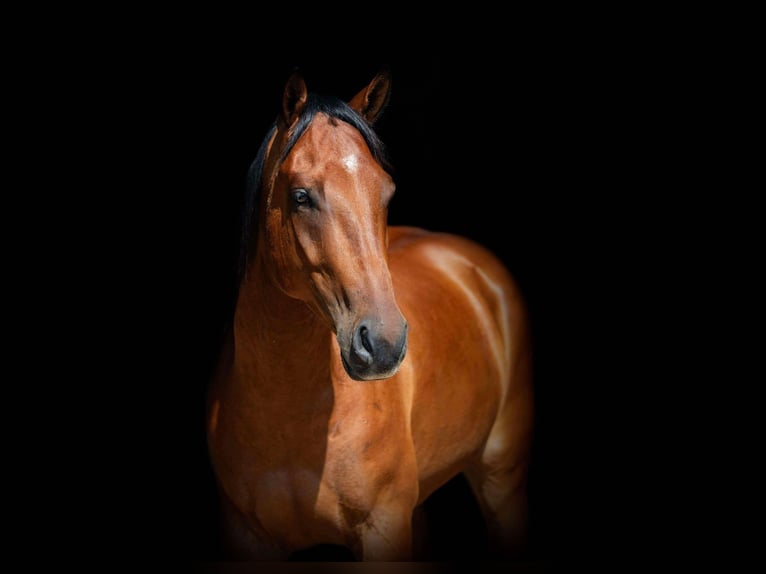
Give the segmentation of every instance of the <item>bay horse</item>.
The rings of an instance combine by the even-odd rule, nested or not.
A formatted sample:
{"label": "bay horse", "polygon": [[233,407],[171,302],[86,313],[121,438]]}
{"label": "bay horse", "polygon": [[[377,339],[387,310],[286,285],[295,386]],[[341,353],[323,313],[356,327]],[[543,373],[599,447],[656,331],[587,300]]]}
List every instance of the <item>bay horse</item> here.
{"label": "bay horse", "polygon": [[387,224],[387,208],[395,189],[392,171],[374,125],[390,99],[391,74],[384,68],[349,101],[309,92],[301,71],[292,72],[283,89],[280,109],[250,168],[243,241],[243,266],[231,328],[209,391],[206,426],[211,463],[220,494],[225,544],[230,558],[281,561],[306,548],[327,545],[345,546],[358,561],[416,561],[412,516],[429,495],[459,473],[464,473],[486,521],[489,541],[499,557],[520,557],[527,538],[527,482],[533,423],[533,393],[527,312],[519,286],[495,254],[467,237]]}

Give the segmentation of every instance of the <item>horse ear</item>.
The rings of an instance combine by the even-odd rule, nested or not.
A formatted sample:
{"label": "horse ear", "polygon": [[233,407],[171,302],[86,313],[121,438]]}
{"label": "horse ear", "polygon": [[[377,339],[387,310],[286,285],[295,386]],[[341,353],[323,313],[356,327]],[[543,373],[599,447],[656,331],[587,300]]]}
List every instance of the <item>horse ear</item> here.
{"label": "horse ear", "polygon": [[389,68],[383,68],[372,80],[367,86],[358,93],[349,101],[349,105],[363,117],[369,124],[373,124],[380,116],[387,104],[390,98],[391,84],[391,76]]}
{"label": "horse ear", "polygon": [[286,83],[283,94],[282,103],[282,113],[278,119],[281,129],[290,129],[300,116],[305,106],[307,99],[307,88],[302,73],[297,70],[291,74]]}

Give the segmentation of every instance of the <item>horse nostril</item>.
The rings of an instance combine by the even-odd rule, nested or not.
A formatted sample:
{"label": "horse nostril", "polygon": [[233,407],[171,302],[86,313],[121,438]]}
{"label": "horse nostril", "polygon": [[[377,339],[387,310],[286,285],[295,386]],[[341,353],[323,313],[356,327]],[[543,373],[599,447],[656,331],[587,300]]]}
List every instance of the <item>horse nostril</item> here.
{"label": "horse nostril", "polygon": [[363,324],[355,332],[352,342],[350,358],[357,368],[364,369],[372,365],[374,358],[374,348],[370,336],[368,328]]}
{"label": "horse nostril", "polygon": [[360,327],[359,331],[362,345],[372,356],[373,353],[373,348],[368,336],[368,329],[364,325]]}

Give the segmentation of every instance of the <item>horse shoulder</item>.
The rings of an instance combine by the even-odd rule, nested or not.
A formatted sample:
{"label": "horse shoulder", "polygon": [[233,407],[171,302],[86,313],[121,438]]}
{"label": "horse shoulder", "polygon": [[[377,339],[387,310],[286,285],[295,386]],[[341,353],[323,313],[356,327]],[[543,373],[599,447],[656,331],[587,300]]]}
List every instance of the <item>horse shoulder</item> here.
{"label": "horse shoulder", "polygon": [[392,272],[401,283],[407,285],[408,279],[427,274],[446,282],[452,282],[462,286],[464,290],[478,295],[481,301],[487,305],[493,316],[498,317],[505,315],[513,317],[516,328],[521,329],[526,320],[526,308],[519,286],[502,261],[489,249],[473,240],[454,234],[428,231],[417,227],[396,226],[389,228],[389,251],[394,261]]}
{"label": "horse shoulder", "polygon": [[[413,392],[413,433],[420,470],[422,495],[431,491],[481,449],[498,415],[505,410],[508,399],[530,384],[527,378],[516,376],[516,365],[528,353],[529,345],[524,302],[518,286],[501,260],[489,250],[472,240],[451,234],[429,232],[416,228],[391,228],[389,235],[389,258],[397,301],[410,325],[409,353],[402,366]],[[448,453],[447,459],[433,453]]]}
{"label": "horse shoulder", "polygon": [[[506,375],[518,361],[528,361],[531,348],[527,306],[521,289],[505,264],[494,252],[472,239],[449,233],[433,232],[411,227],[391,228],[389,248],[392,274],[396,288],[396,296],[405,314],[411,316],[421,329],[433,337],[437,335],[436,328],[445,331],[443,339],[448,339],[450,329],[452,338],[481,337],[490,348],[477,343],[475,347],[478,354],[493,356],[501,373],[502,402],[513,387],[528,386],[527,377],[515,377],[510,381]],[[432,340],[427,344],[435,348],[438,343]]]}

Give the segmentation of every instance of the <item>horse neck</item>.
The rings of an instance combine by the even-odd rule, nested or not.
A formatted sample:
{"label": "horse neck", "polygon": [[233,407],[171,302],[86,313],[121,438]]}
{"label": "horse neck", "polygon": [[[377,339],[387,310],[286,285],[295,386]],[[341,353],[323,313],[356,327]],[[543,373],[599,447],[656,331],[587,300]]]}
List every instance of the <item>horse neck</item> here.
{"label": "horse neck", "polygon": [[273,383],[280,380],[290,380],[289,392],[294,392],[297,384],[316,388],[324,393],[329,379],[329,368],[330,349],[333,333],[304,302],[288,296],[274,283],[274,279],[267,270],[269,263],[261,253],[256,253],[240,286],[234,322],[235,363],[243,379],[257,385],[259,381],[269,381],[272,389],[279,388]]}

